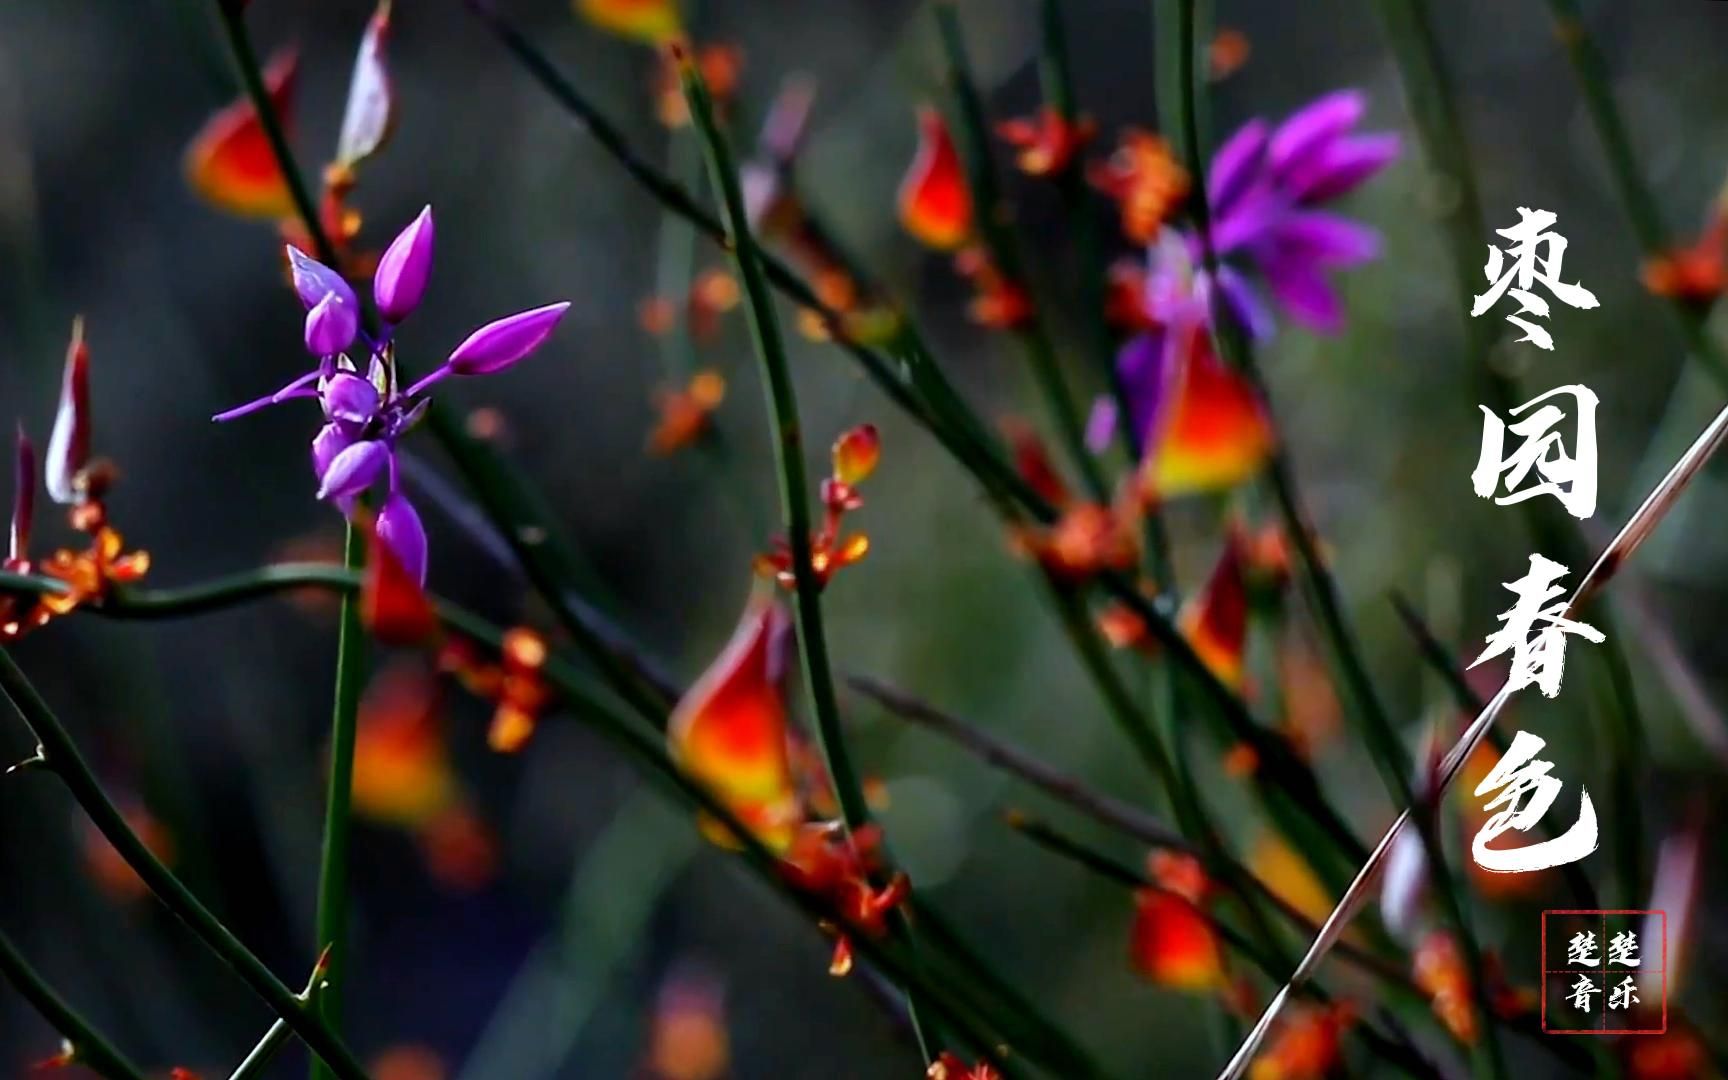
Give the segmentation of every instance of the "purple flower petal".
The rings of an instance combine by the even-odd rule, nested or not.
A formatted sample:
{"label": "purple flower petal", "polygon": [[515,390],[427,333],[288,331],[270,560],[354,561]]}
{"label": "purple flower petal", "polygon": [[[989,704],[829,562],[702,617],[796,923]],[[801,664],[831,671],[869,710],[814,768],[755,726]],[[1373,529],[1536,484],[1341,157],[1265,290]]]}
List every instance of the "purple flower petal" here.
{"label": "purple flower petal", "polygon": [[1238,270],[1222,264],[1218,269],[1217,282],[1221,304],[1227,315],[1256,343],[1270,340],[1276,330],[1272,312],[1253,285]]}
{"label": "purple flower petal", "polygon": [[391,492],[377,515],[375,526],[378,536],[390,549],[407,573],[421,585],[425,584],[427,568],[427,539],[420,517],[408,499],[399,492]]}
{"label": "purple flower petal", "polygon": [[464,375],[490,374],[503,370],[525,357],[545,341],[570,305],[567,301],[522,312],[494,321],[476,330],[452,352],[445,365],[454,373]]}
{"label": "purple flower petal", "polygon": [[312,465],[315,477],[321,484],[332,463],[339,454],[353,444],[357,437],[336,424],[331,423],[323,426],[311,442]]}
{"label": "purple flower petal", "polygon": [[377,388],[367,381],[352,373],[340,372],[325,382],[320,394],[326,418],[354,425],[363,425],[375,417],[379,407],[380,399]]}
{"label": "purple flower petal", "polygon": [[1252,244],[1272,229],[1289,209],[1289,199],[1284,193],[1262,177],[1256,179],[1238,199],[1230,215],[1213,218],[1211,237],[1215,252],[1221,256]]}
{"label": "purple flower petal", "polygon": [[352,289],[339,273],[289,244],[286,249],[294,286],[303,306],[309,311],[327,296],[333,293],[346,303],[349,309],[357,313],[359,309],[358,301]]}
{"label": "purple flower petal", "polygon": [[[390,459],[391,453],[387,444],[380,440],[366,440],[351,444],[335,455],[323,471],[317,499],[344,499],[359,495],[376,480]],[[315,462],[318,452],[318,440],[314,441]]]}
{"label": "purple flower petal", "polygon": [[431,208],[429,204],[392,242],[380,258],[374,276],[374,293],[380,315],[389,323],[399,323],[419,305],[429,277],[433,254],[434,226]]}
{"label": "purple flower petal", "polygon": [[1084,433],[1085,446],[1095,454],[1101,454],[1106,450],[1115,436],[1118,418],[1118,409],[1113,398],[1101,395],[1095,399],[1089,414]]}
{"label": "purple flower petal", "polygon": [[1212,214],[1217,218],[1229,216],[1235,202],[1251,182],[1263,169],[1269,133],[1268,125],[1261,119],[1254,119],[1236,131],[1215,153],[1209,171],[1207,190]]}
{"label": "purple flower petal", "polygon": [[326,357],[342,353],[353,343],[358,331],[358,314],[356,308],[332,291],[315,304],[306,316],[304,335],[306,348],[315,356]]}
{"label": "purple flower petal", "polygon": [[1128,399],[1129,421],[1137,443],[1144,447],[1150,435],[1161,405],[1167,396],[1171,372],[1167,359],[1169,341],[1177,335],[1161,330],[1139,334],[1125,342],[1118,354],[1116,364]]}
{"label": "purple flower petal", "polygon": [[1344,318],[1342,301],[1314,263],[1302,260],[1291,260],[1287,262],[1270,262],[1265,269],[1267,280],[1275,297],[1295,321],[1323,333],[1337,333],[1342,329]]}
{"label": "purple flower petal", "polygon": [[1366,109],[1366,97],[1360,90],[1346,89],[1325,95],[1299,110],[1287,119],[1272,136],[1269,148],[1269,162],[1273,171],[1281,176],[1302,165],[1307,158],[1321,151],[1359,121]]}
{"label": "purple flower petal", "polygon": [[1303,204],[1315,204],[1344,195],[1386,167],[1399,156],[1403,145],[1400,136],[1393,132],[1339,139],[1295,169],[1285,179],[1292,199]]}
{"label": "purple flower petal", "polygon": [[1289,213],[1279,224],[1269,242],[1276,255],[1271,261],[1305,261],[1320,266],[1349,266],[1370,260],[1380,253],[1380,236],[1376,230],[1335,214],[1315,211]]}

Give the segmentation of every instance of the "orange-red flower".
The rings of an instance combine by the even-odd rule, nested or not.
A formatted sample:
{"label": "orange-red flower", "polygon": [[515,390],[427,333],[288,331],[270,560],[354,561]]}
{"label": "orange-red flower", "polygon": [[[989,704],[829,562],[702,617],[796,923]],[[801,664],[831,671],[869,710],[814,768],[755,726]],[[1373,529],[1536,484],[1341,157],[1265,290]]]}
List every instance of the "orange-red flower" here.
{"label": "orange-red flower", "polygon": [[1233,527],[1227,531],[1223,550],[1203,590],[1190,599],[1181,612],[1180,627],[1198,656],[1221,681],[1232,687],[1240,687],[1243,681],[1248,622],[1248,593],[1243,571],[1244,545],[1241,531]]}
{"label": "orange-red flower", "polygon": [[1462,1043],[1475,1044],[1479,1034],[1479,1018],[1474,1006],[1469,974],[1462,955],[1453,936],[1443,931],[1432,931],[1418,945],[1413,958],[1413,978],[1419,988],[1430,997],[1434,1013],[1449,1032]]}
{"label": "orange-red flower", "polygon": [[1668,1030],[1662,1035],[1642,1036],[1620,1040],[1619,1049],[1624,1058],[1627,1076],[1632,1080],[1692,1080],[1715,1075],[1711,1068],[1709,1050],[1692,1027],[1671,1013],[1668,1018]]}
{"label": "orange-red flower", "polygon": [[1035,116],[1010,119],[997,125],[997,135],[1019,150],[1015,161],[1022,172],[1035,177],[1054,177],[1066,172],[1078,155],[1096,134],[1096,124],[1090,117],[1081,117],[1071,123],[1056,107],[1044,105]]}
{"label": "orange-red flower", "polygon": [[458,785],[442,729],[438,685],[416,661],[401,661],[382,670],[372,680],[360,701],[354,752],[353,805],[356,815],[370,820],[407,827],[422,827],[454,804],[458,797]]}
{"label": "orange-red flower", "polygon": [[1332,900],[1329,893],[1304,858],[1280,837],[1272,833],[1263,833],[1250,849],[1246,864],[1251,873],[1261,880],[1275,896],[1316,924],[1323,923],[1332,910]]}
{"label": "orange-red flower", "polygon": [[[1175,369],[1165,376],[1162,391],[1169,398],[1159,403],[1139,474],[1146,496],[1159,499],[1229,489],[1250,478],[1266,464],[1275,443],[1273,427],[1260,394],[1250,379],[1227,366],[1218,356],[1203,328],[1189,328],[1190,340],[1174,356]],[[1172,327],[1166,333],[1184,332]]]}
{"label": "orange-red flower", "polygon": [[[99,887],[108,895],[118,901],[133,902],[149,896],[149,888],[125,859],[93,825],[86,825],[84,837],[84,858],[86,868]],[[122,814],[126,823],[151,853],[164,863],[172,864],[175,857],[174,839],[165,825],[141,804],[133,802],[122,807]]]}
{"label": "orange-red flower", "polygon": [[1719,297],[1728,281],[1728,266],[1725,262],[1724,250],[1728,240],[1728,215],[1718,210],[1712,216],[1696,242],[1647,259],[1641,270],[1641,278],[1646,288],[1655,295],[1672,298],[1696,305],[1708,305]]}
{"label": "orange-red flower", "polygon": [[1022,328],[1030,323],[1034,315],[1034,308],[1030,295],[1024,287],[1001,272],[981,245],[972,245],[962,249],[956,256],[954,263],[956,271],[972,285],[975,294],[968,307],[968,313],[973,322],[990,329],[1011,330]]}
{"label": "orange-red flower", "polygon": [[1208,47],[1208,76],[1213,82],[1225,80],[1247,63],[1252,51],[1252,45],[1247,35],[1240,30],[1230,27],[1219,27]]}
{"label": "orange-red flower", "polygon": [[368,1071],[374,1080],[446,1080],[448,1071],[442,1058],[432,1049],[423,1045],[409,1043],[389,1047],[373,1058]]}
{"label": "orange-red flower", "polygon": [[726,1075],[731,1064],[730,1038],[725,1023],[725,996],[718,981],[702,972],[683,969],[675,972],[659,990],[650,1025],[649,1046],[646,1058],[646,1077],[650,1080],[717,1080]]}
{"label": "orange-red flower", "polygon": [[1134,969],[1156,984],[1178,989],[1211,991],[1228,985],[1222,949],[1212,920],[1196,903],[1174,892],[1158,887],[1140,889],[1136,895],[1136,914],[1131,933],[1130,956]]}
{"label": "orange-red flower", "polygon": [[972,197],[959,156],[940,113],[927,105],[918,111],[920,139],[916,154],[901,184],[898,195],[899,214],[902,225],[918,241],[939,251],[955,251],[971,236],[973,212]]}
{"label": "orange-red flower", "polygon": [[[780,853],[792,844],[803,810],[790,765],[786,705],[783,684],[789,628],[788,616],[772,594],[758,590],[752,594],[730,641],[674,707],[668,723],[668,746],[673,762],[685,773],[708,788],[724,806],[766,846]],[[703,833],[717,843],[734,847],[737,841],[721,824],[703,817]]]}
{"label": "orange-red flower", "polygon": [[1139,548],[1136,524],[1140,509],[1131,488],[1125,489],[1114,506],[1074,500],[1052,464],[1042,441],[1029,425],[1012,420],[1003,424],[1018,470],[1025,482],[1061,513],[1049,527],[1022,526],[1015,529],[1010,538],[1016,550],[1038,561],[1050,575],[1064,581],[1077,582],[1110,570],[1127,570],[1136,564]]}
{"label": "orange-red flower", "polygon": [[368,551],[360,598],[360,620],[380,642],[396,645],[415,645],[431,641],[440,627],[435,612],[421,584],[402,564],[391,545],[385,542],[368,518],[361,525],[365,532]]}
{"label": "orange-red flower", "polygon": [[963,1060],[951,1052],[944,1051],[929,1066],[926,1073],[926,1080],[1002,1080],[1002,1073],[987,1061],[980,1061],[975,1065],[968,1067]]}
{"label": "orange-red flower", "polygon": [[510,753],[519,750],[532,735],[551,694],[541,674],[549,652],[543,636],[525,627],[514,627],[504,635],[498,663],[481,660],[472,643],[457,637],[448,638],[439,650],[438,667],[456,676],[471,694],[494,703],[495,711],[488,733],[488,744],[497,752]]}
{"label": "orange-red flower", "polygon": [[1118,204],[1122,231],[1135,244],[1149,244],[1186,198],[1190,183],[1187,173],[1176,160],[1165,140],[1144,129],[1128,128],[1121,135],[1117,151],[1106,161],[1092,163],[1087,175],[1092,184]]}
{"label": "orange-red flower", "polygon": [[[821,897],[853,927],[876,937],[886,932],[886,918],[909,895],[910,883],[904,874],[896,872],[880,887],[872,879],[882,869],[880,828],[871,824],[848,834],[839,822],[815,822],[802,825],[783,859],[782,872],[793,886]],[[836,934],[836,945],[829,972],[838,977],[851,972],[852,950],[846,930],[838,926],[827,927]]]}
{"label": "orange-red flower", "polygon": [[[870,544],[868,536],[861,533],[841,534],[845,515],[860,508],[864,503],[855,486],[874,469],[879,457],[879,438],[874,425],[862,425],[842,434],[833,447],[833,473],[820,484],[820,496],[824,509],[823,524],[810,540],[810,561],[818,586],[825,586],[837,571],[860,561],[867,554]],[[783,538],[776,538],[772,550],[756,557],[756,571],[791,590],[796,583],[790,546]]]}
{"label": "orange-red flower", "polygon": [[[743,51],[735,45],[720,43],[698,47],[695,51],[695,62],[717,110],[723,115],[737,92],[743,65]],[[680,74],[680,62],[668,51],[662,51],[655,75],[653,89],[658,119],[669,128],[679,128],[690,124],[690,114],[683,94]]]}
{"label": "orange-red flower", "polygon": [[1347,1002],[1339,1002],[1324,1008],[1309,1008],[1292,1012],[1280,1026],[1267,1047],[1250,1065],[1249,1080],[1325,1080],[1341,1062],[1341,1036],[1356,1021],[1355,1007]]}
{"label": "orange-red flower", "polygon": [[[247,217],[281,220],[296,212],[291,191],[281,172],[258,115],[250,100],[243,96],[214,115],[195,136],[185,155],[186,175],[195,192],[219,209]],[[263,74],[273,110],[285,128],[290,125],[298,64],[297,53],[286,52],[274,57]]]}
{"label": "orange-red flower", "polygon": [[672,41],[682,33],[676,0],[576,0],[577,12],[599,28],[648,44],[658,45]]}
{"label": "orange-red flower", "polygon": [[703,370],[694,374],[685,388],[663,387],[657,390],[654,403],[660,417],[649,435],[648,450],[655,455],[665,456],[696,443],[709,428],[712,413],[723,400],[725,392],[725,378],[715,370]]}

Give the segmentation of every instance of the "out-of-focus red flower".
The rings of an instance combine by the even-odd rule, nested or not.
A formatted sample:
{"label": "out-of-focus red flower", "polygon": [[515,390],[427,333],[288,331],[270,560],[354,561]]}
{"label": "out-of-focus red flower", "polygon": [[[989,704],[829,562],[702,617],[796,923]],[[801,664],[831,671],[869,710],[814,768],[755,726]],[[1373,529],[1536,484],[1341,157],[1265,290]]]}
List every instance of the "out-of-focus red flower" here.
{"label": "out-of-focus red flower", "polygon": [[656,393],[654,404],[660,416],[648,439],[649,451],[658,456],[665,456],[694,444],[709,428],[712,412],[722,403],[726,387],[725,378],[716,371],[710,369],[696,372],[684,388],[661,387]]}
{"label": "out-of-focus red flower", "polygon": [[1714,212],[1696,242],[1647,259],[1641,270],[1641,280],[1651,293],[1701,306],[1710,305],[1721,295],[1728,280],[1728,268],[1724,256],[1728,238],[1728,215],[1719,210]]}
{"label": "out-of-focus red flower", "polygon": [[972,197],[959,156],[940,113],[927,106],[919,108],[918,119],[920,138],[917,152],[901,184],[898,195],[899,216],[903,227],[918,241],[939,251],[955,251],[971,236],[973,213]]}
{"label": "out-of-focus red flower", "polygon": [[1247,63],[1252,51],[1251,41],[1245,33],[1232,27],[1219,27],[1208,47],[1208,77],[1215,82],[1222,81],[1239,70]]}
{"label": "out-of-focus red flower", "polygon": [[1078,155],[1096,134],[1097,126],[1090,117],[1081,117],[1071,123],[1054,106],[1045,105],[1036,115],[1003,121],[997,127],[997,134],[1017,150],[1016,163],[1022,172],[1035,177],[1056,177],[1066,172]]}
{"label": "out-of-focus red flower", "polygon": [[599,28],[648,44],[659,45],[674,41],[682,32],[676,0],[576,0],[577,12]]}
{"label": "out-of-focus red flower", "polygon": [[1261,835],[1251,847],[1246,864],[1251,873],[1261,880],[1275,896],[1316,924],[1323,923],[1332,910],[1332,898],[1307,861],[1278,835],[1268,832]]}
{"label": "out-of-focus red flower", "polygon": [[444,1080],[448,1075],[448,1070],[441,1056],[427,1046],[416,1044],[403,1044],[386,1049],[371,1060],[369,1072],[374,1080]]}
{"label": "out-of-focus red flower", "polygon": [[[782,853],[792,844],[803,810],[791,769],[783,678],[786,670],[789,618],[777,600],[764,590],[753,593],[729,642],[675,706],[668,723],[668,746],[673,761],[688,775],[705,786],[769,849]],[[714,842],[734,847],[738,841],[719,823],[703,818],[703,832]]]}
{"label": "out-of-focus red flower", "polygon": [[1189,601],[1180,615],[1180,626],[1197,655],[1220,680],[1232,687],[1239,687],[1243,680],[1248,618],[1247,590],[1243,575],[1243,539],[1239,529],[1232,528],[1227,531],[1224,548],[1203,590]]}
{"label": "out-of-focus red flower", "polygon": [[386,667],[370,680],[359,705],[354,755],[353,808],[356,815],[374,821],[407,827],[421,827],[455,803],[458,790],[442,726],[438,684],[419,662],[405,659]]}
{"label": "out-of-focus red flower", "polygon": [[[250,100],[243,96],[214,115],[195,136],[185,155],[186,175],[195,192],[217,208],[246,217],[281,220],[294,214],[295,206],[290,189],[281,172],[258,115]],[[263,74],[272,107],[286,129],[291,122],[298,63],[297,53],[286,51],[273,58]]]}
{"label": "out-of-focus red flower", "polygon": [[1144,263],[1137,259],[1121,259],[1112,263],[1108,270],[1105,316],[1112,326],[1126,333],[1136,334],[1153,329],[1159,325],[1148,309],[1146,301],[1147,280],[1148,276]]}
{"label": "out-of-focus red flower", "polygon": [[[717,111],[723,115],[730,106],[738,88],[743,65],[743,52],[737,45],[719,43],[701,46],[695,50],[695,60]],[[653,88],[657,117],[667,128],[679,128],[690,124],[690,115],[682,90],[678,62],[669,51],[662,51],[656,68]]]}
{"label": "out-of-focus red flower", "polygon": [[1161,405],[1140,470],[1140,481],[1147,497],[1161,500],[1186,494],[1224,490],[1244,482],[1266,465],[1276,440],[1271,421],[1259,392],[1250,379],[1223,363],[1212,346],[1208,335],[1198,328],[1188,328],[1189,342],[1179,351],[1177,367],[1167,378],[1165,392],[1170,395],[1167,405]]}
{"label": "out-of-focus red flower", "polygon": [[951,1052],[944,1051],[929,1066],[926,1073],[926,1080],[1002,1080],[1002,1073],[988,1062],[980,1061],[969,1068],[961,1058]]}
{"label": "out-of-focus red flower", "polygon": [[718,268],[705,271],[697,277],[692,286],[688,301],[689,324],[694,339],[704,342],[712,340],[719,331],[721,317],[736,308],[741,298],[740,286],[730,272]]}
{"label": "out-of-focus red flower", "polygon": [[540,715],[552,696],[541,674],[549,652],[542,635],[526,627],[514,627],[504,635],[499,660],[495,663],[482,659],[472,643],[454,636],[447,638],[439,651],[438,668],[455,676],[469,692],[496,705],[488,735],[488,743],[496,752],[511,753],[521,749],[532,735]]}
{"label": "out-of-focus red flower", "polygon": [[498,868],[498,840],[489,825],[466,802],[456,802],[420,826],[417,837],[429,875],[442,886],[458,892],[472,892],[494,881]]}
{"label": "out-of-focus red flower", "polygon": [[403,565],[390,544],[385,542],[368,518],[360,524],[365,532],[368,551],[359,604],[362,624],[381,642],[394,645],[418,645],[431,641],[439,631],[437,616],[421,584]]}
{"label": "out-of-focus red flower", "polygon": [[981,245],[970,245],[957,252],[954,263],[956,271],[971,284],[975,292],[968,309],[969,317],[977,324],[993,330],[1013,330],[1028,326],[1035,312],[1030,295],[1024,287],[1001,272]]}
{"label": "out-of-focus red flower", "polygon": [[1325,1080],[1342,1061],[1341,1035],[1356,1021],[1355,1007],[1347,1002],[1339,1002],[1324,1008],[1310,1008],[1291,1012],[1272,1037],[1268,1046],[1250,1065],[1249,1080]]}
{"label": "out-of-focus red flower", "polygon": [[1632,1080],[1699,1080],[1716,1074],[1712,1069],[1709,1050],[1693,1028],[1670,1011],[1667,1031],[1661,1035],[1626,1038],[1619,1041],[1618,1048],[1625,1063],[1626,1075]]}
{"label": "out-of-focus red flower", "polygon": [[[822,898],[854,927],[876,937],[886,932],[887,917],[909,895],[910,883],[904,874],[896,872],[879,888],[871,879],[882,869],[880,828],[873,825],[854,830],[849,837],[838,822],[804,823],[783,858],[782,872],[793,886]],[[853,955],[846,929],[834,924],[827,929],[836,934],[836,945],[829,972],[838,977],[850,973]]]}
{"label": "out-of-focus red flower", "polygon": [[1479,1018],[1474,1006],[1472,989],[1467,968],[1456,942],[1451,935],[1443,931],[1432,931],[1418,945],[1413,958],[1413,978],[1419,988],[1430,997],[1434,1013],[1449,1032],[1463,1043],[1473,1045],[1479,1037]]}
{"label": "out-of-focus red flower", "polygon": [[725,996],[719,981],[703,972],[685,968],[675,971],[660,989],[650,1024],[649,1046],[645,1064],[647,1080],[718,1080],[726,1074],[731,1064],[730,1041],[725,1022]]}
{"label": "out-of-focus red flower", "polygon": [[[86,868],[98,886],[110,897],[121,902],[134,902],[149,896],[149,888],[120,854],[93,825],[87,825],[84,834],[84,859]],[[122,814],[127,824],[149,851],[167,865],[175,861],[175,847],[173,838],[165,826],[140,803],[122,805]]]}
{"label": "out-of-focus red flower", "polygon": [[1146,130],[1131,127],[1122,132],[1117,150],[1105,161],[1093,163],[1088,170],[1088,178],[1095,187],[1117,203],[1123,232],[1130,241],[1140,245],[1150,244],[1187,196],[1190,181],[1186,172],[1176,160],[1165,140]]}

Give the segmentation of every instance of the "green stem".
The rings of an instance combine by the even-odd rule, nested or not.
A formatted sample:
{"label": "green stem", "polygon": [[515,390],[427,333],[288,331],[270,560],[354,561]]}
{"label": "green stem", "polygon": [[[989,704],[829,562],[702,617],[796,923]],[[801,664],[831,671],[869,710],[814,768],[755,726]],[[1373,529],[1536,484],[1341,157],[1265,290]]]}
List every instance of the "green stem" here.
{"label": "green stem", "polygon": [[[870,823],[870,811],[844,739],[827,648],[820,598],[822,585],[812,560],[812,529],[802,434],[794,386],[762,259],[750,226],[735,164],[727,138],[719,128],[701,72],[688,56],[676,56],[686,101],[702,140],[712,183],[722,200],[731,248],[747,301],[747,314],[772,423],[783,522],[794,579],[796,629],[802,669],[818,741],[846,829],[852,833]],[[916,995],[908,994],[908,1009],[925,1062],[934,1061],[929,1032]],[[918,962],[908,923],[898,915],[893,922]]]}
{"label": "green stem", "polygon": [[177,916],[301,1037],[314,1054],[325,1061],[340,1080],[366,1080],[366,1072],[338,1036],[332,1032],[148,849],[104,791],[65,730],[7,650],[0,650],[0,687],[37,738],[40,763],[56,774],[95,826],[165,906]]}
{"label": "green stem", "polygon": [[[977,230],[994,266],[1012,283],[1029,288],[1029,281],[1010,230],[1006,225],[1007,214],[991,153],[990,130],[982,99],[971,72],[954,0],[932,0],[959,118],[958,136],[974,200]],[[1076,403],[1060,368],[1054,344],[1042,316],[1034,311],[1024,324],[1015,329],[1045,407],[1070,458],[1081,474],[1093,500],[1107,502],[1110,492],[1097,463],[1085,444],[1084,429]]]}
{"label": "green stem", "polygon": [[[328,951],[329,968],[323,993],[319,994],[316,1009],[328,1031],[341,1032],[341,988],[348,969],[349,851],[352,823],[351,806],[358,710],[364,676],[366,636],[360,623],[357,596],[345,592],[340,604],[334,696],[331,725],[329,776],[317,898],[316,947]],[[352,522],[347,524],[344,545],[344,569],[357,573],[365,562],[364,537]],[[318,1059],[310,1063],[311,1080],[328,1080],[334,1074]]]}
{"label": "green stem", "polygon": [[[1353,700],[1353,712],[1387,788],[1401,806],[1412,806],[1437,897],[1455,932],[1468,969],[1483,1033],[1473,1055],[1478,1075],[1504,1077],[1507,1073],[1486,985],[1486,970],[1466,906],[1455,887],[1435,824],[1433,806],[1420,806],[1410,777],[1410,758],[1381,702],[1345,614],[1337,585],[1318,550],[1301,503],[1293,470],[1281,445],[1269,462],[1268,477],[1287,535],[1296,549],[1306,596],[1328,646],[1334,668]],[[1216,280],[1219,262],[1210,232],[1211,225],[1205,178],[1205,133],[1200,129],[1196,103],[1201,93],[1197,73],[1196,0],[1178,0],[1176,37],[1167,44],[1180,79],[1182,144],[1193,186],[1190,198],[1207,273]],[[1212,323],[1220,354],[1236,368],[1244,371],[1257,383],[1271,413],[1272,406],[1250,350],[1233,328],[1226,326],[1215,296]]]}
{"label": "green stem", "polygon": [[26,1001],[65,1039],[71,1050],[72,1061],[86,1067],[108,1080],[144,1080],[144,1074],[60,996],[53,990],[4,933],[0,933],[0,971]]}

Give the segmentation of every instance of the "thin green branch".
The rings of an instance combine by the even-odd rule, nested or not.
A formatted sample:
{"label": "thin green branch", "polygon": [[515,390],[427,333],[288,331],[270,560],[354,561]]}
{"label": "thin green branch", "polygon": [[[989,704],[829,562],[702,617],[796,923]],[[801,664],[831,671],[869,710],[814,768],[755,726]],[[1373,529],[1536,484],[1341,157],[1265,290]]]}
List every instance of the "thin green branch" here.
{"label": "thin green branch", "polygon": [[0,973],[19,993],[66,1041],[72,1062],[86,1067],[108,1080],[144,1080],[144,1074],[55,991],[20,952],[9,937],[0,932]]}
{"label": "thin green branch", "polygon": [[[245,1080],[258,1077],[289,1040],[293,1032],[284,1021],[279,1019],[267,1029],[265,1034],[230,1075],[229,1080]],[[305,987],[297,998],[311,1010],[316,1012],[320,994],[328,989],[327,977],[331,952],[327,948],[315,965]]]}
{"label": "thin green branch", "polygon": [[[981,96],[972,74],[954,0],[931,0],[947,65],[947,76],[957,109],[959,142],[974,200],[976,229],[994,267],[1016,286],[1030,288],[1029,280],[1010,228],[991,149],[990,128]],[[1049,329],[1037,310],[1013,330],[1022,347],[1046,410],[1064,447],[1095,501],[1108,501],[1109,490],[1099,466],[1085,444],[1084,429],[1074,397],[1063,374]]]}
{"label": "thin green branch", "polygon": [[[328,970],[324,992],[319,996],[315,1010],[332,1033],[341,1032],[341,986],[348,970],[349,850],[352,825],[351,805],[359,702],[364,678],[366,637],[360,622],[357,596],[344,592],[340,604],[329,757],[328,789],[318,884],[315,945],[325,953]],[[365,538],[351,521],[345,526],[344,569],[358,573],[365,560]],[[316,1057],[310,1064],[311,1080],[327,1080],[334,1074]]]}
{"label": "thin green branch", "polygon": [[[1272,453],[1267,475],[1286,533],[1296,550],[1309,605],[1329,646],[1333,667],[1354,703],[1352,710],[1389,792],[1401,806],[1417,807],[1415,819],[1429,865],[1433,868],[1433,891],[1455,933],[1469,972],[1476,1008],[1484,1018],[1492,1016],[1483,960],[1467,907],[1446,867],[1445,851],[1435,825],[1434,802],[1418,803],[1410,772],[1410,759],[1376,690],[1343,609],[1338,587],[1317,546],[1301,503],[1293,470],[1281,445]],[[1196,68],[1200,45],[1196,32],[1196,0],[1179,0],[1176,38],[1166,43],[1166,55],[1179,73],[1181,140],[1193,186],[1190,198],[1206,271],[1215,281],[1220,263],[1212,239],[1205,170],[1206,134],[1199,126],[1197,100],[1202,92]],[[1212,324],[1220,355],[1258,384],[1269,411],[1273,408],[1248,346],[1222,316],[1221,302],[1214,295]],[[1484,1022],[1484,1034],[1473,1055],[1478,1076],[1505,1077],[1506,1066],[1495,1026]]]}
{"label": "thin green branch", "polygon": [[108,797],[65,730],[7,650],[0,650],[0,687],[37,739],[40,764],[57,775],[94,825],[165,906],[177,916],[301,1037],[314,1054],[326,1062],[340,1080],[366,1080],[366,1072],[337,1035],[332,1032],[149,850]]}
{"label": "thin green branch", "polygon": [[[795,391],[770,288],[751,228],[734,158],[726,136],[717,123],[707,86],[692,58],[673,47],[685,98],[703,143],[711,181],[724,207],[729,244],[744,290],[748,319],[772,423],[783,522],[794,581],[796,631],[803,673],[818,741],[846,830],[853,832],[869,824],[871,814],[842,732],[821,607],[821,584],[812,557],[812,529],[802,433]],[[908,992],[908,1010],[925,1062],[932,1062],[931,1032],[916,994]],[[893,924],[917,963],[917,948],[908,922],[898,914]]]}

